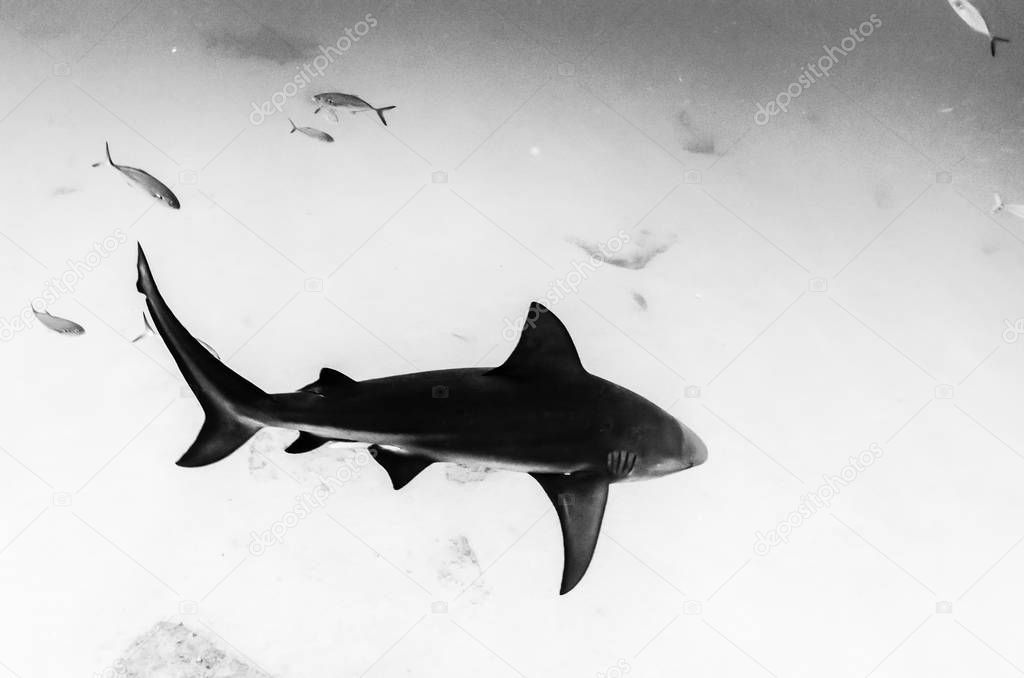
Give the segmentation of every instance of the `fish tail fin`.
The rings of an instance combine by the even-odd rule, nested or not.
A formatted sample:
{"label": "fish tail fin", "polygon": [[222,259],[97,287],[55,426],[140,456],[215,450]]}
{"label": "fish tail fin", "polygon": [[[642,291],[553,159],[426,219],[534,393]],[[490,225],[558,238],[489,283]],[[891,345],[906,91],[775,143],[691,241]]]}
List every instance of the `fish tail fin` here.
{"label": "fish tail fin", "polygon": [[384,115],[384,112],[395,109],[397,106],[386,106],[388,107],[376,108],[374,110],[377,114],[384,125],[387,126],[387,122]]}
{"label": "fish tail fin", "polygon": [[111,166],[115,165],[111,157],[109,146],[109,142],[105,142],[106,154],[107,159]]}
{"label": "fish tail fin", "polygon": [[264,426],[268,416],[270,399],[268,395],[215,358],[184,327],[166,304],[153,278],[147,259],[140,245],[138,252],[138,269],[137,290],[145,295],[150,315],[157,330],[205,413],[205,421],[195,441],[177,462],[178,466],[189,467],[203,466],[221,460],[243,445]]}
{"label": "fish tail fin", "polygon": [[997,42],[1009,43],[1011,41],[1008,39],[996,36],[992,36],[990,43],[990,48],[991,56],[994,57],[996,56],[996,46]]}
{"label": "fish tail fin", "polygon": [[289,123],[291,124],[291,128],[290,133],[295,133],[293,132],[297,131],[297,127],[290,117],[288,119]]}

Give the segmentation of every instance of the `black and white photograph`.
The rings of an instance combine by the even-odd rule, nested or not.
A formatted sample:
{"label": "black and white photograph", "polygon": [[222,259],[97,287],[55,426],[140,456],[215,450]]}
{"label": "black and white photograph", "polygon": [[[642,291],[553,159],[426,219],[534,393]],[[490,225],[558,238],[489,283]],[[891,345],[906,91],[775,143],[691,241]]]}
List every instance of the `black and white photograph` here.
{"label": "black and white photograph", "polygon": [[1024,94],[1024,4],[1016,0],[364,0],[0,0],[0,678],[666,678],[674,676],[776,678],[1007,677],[1024,675]]}

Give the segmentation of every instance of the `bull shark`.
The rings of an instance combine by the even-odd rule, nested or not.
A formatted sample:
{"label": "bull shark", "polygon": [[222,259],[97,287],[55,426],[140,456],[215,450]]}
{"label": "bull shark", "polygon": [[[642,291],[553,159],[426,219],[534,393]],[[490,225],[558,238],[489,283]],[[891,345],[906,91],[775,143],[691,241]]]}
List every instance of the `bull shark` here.
{"label": "bull shark", "polygon": [[290,453],[308,452],[329,441],[365,443],[398,491],[434,462],[453,462],[527,473],[536,479],[556,510],[563,535],[564,563],[559,594],[566,594],[578,584],[589,567],[599,535],[610,484],[660,477],[696,466],[707,460],[707,448],[698,435],[653,403],[635,393],[587,372],[564,325],[545,306],[532,303],[517,344],[506,362],[494,368],[468,368],[421,372],[356,381],[331,368],[323,368],[315,381],[291,393],[268,394],[212,356],[178,320],[161,295],[140,244],[137,265],[137,290],[144,295],[152,321],[206,415],[198,436],[176,464],[185,467],[201,467],[226,458],[265,426],[299,430],[299,437],[285,450]]}

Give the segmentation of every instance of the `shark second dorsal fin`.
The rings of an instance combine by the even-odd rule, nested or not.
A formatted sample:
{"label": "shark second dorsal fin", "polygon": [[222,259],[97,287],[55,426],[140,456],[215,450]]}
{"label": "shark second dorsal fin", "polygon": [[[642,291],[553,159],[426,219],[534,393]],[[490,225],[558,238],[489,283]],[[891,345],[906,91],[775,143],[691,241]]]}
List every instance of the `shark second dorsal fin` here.
{"label": "shark second dorsal fin", "polygon": [[559,594],[566,594],[575,587],[585,574],[591,561],[598,538],[608,495],[608,479],[597,476],[576,477],[572,475],[531,473],[541,486],[554,506],[559,518],[563,536],[564,564]]}
{"label": "shark second dorsal fin", "polygon": [[509,358],[500,366],[490,370],[489,374],[505,376],[528,377],[546,373],[559,372],[566,374],[585,374],[585,370],[581,364],[577,350],[566,328],[552,312],[540,303],[532,302],[524,322],[519,341]]}
{"label": "shark second dorsal fin", "polygon": [[358,382],[337,371],[330,368],[323,368],[321,371],[317,380],[301,388],[300,391],[323,395],[328,391],[341,389]]}

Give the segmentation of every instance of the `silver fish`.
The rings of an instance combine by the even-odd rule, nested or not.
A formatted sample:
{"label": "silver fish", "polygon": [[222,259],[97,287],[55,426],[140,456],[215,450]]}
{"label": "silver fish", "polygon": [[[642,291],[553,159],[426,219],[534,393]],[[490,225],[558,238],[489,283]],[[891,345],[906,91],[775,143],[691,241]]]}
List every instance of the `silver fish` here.
{"label": "silver fish", "polygon": [[136,343],[145,338],[154,334],[154,330],[150,324],[148,318],[145,313],[142,313],[144,323],[144,327],[143,332],[131,340],[132,343]]}
{"label": "silver fish", "polygon": [[[147,316],[144,311],[142,315],[144,323],[144,327],[143,332],[131,340],[133,344],[149,336],[152,336],[156,333],[149,321]],[[201,339],[195,337],[199,344],[216,358],[220,361],[220,356],[211,346]]]}
{"label": "silver fish", "polygon": [[173,209],[180,209],[180,203],[178,199],[167,186],[151,175],[143,170],[126,166],[118,165],[112,160],[109,148],[109,143],[106,143],[106,151],[107,159],[111,166],[120,172],[132,182],[140,187],[153,197],[165,203]]}
{"label": "silver fish", "polygon": [[994,196],[994,204],[991,210],[992,215],[1004,210],[1009,213],[1019,218],[1024,219],[1024,204],[1005,204],[1000,196],[997,192]]}
{"label": "silver fish", "polygon": [[79,336],[85,334],[85,329],[79,324],[73,321],[60,317],[51,315],[48,311],[38,311],[29,303],[36,318],[47,328],[59,334],[69,336]]}
{"label": "silver fish", "polygon": [[948,0],[951,7],[966,24],[975,31],[989,38],[990,44],[990,52],[992,57],[996,57],[996,46],[997,42],[1010,42],[1010,40],[1002,37],[994,36],[991,32],[984,18],[978,9],[968,0]]}
{"label": "silver fish", "polygon": [[290,133],[293,133],[297,131],[311,138],[321,141],[329,143],[334,141],[333,137],[325,132],[311,127],[298,127],[289,117],[289,121],[292,126]]}
{"label": "silver fish", "polygon": [[378,108],[373,106],[363,99],[355,95],[342,93],[321,93],[313,96],[313,100],[318,106],[314,112],[315,115],[324,107],[348,109],[352,114],[371,110],[376,112],[382,123],[387,127],[387,122],[384,116],[384,112],[397,108],[394,106],[389,106]]}

